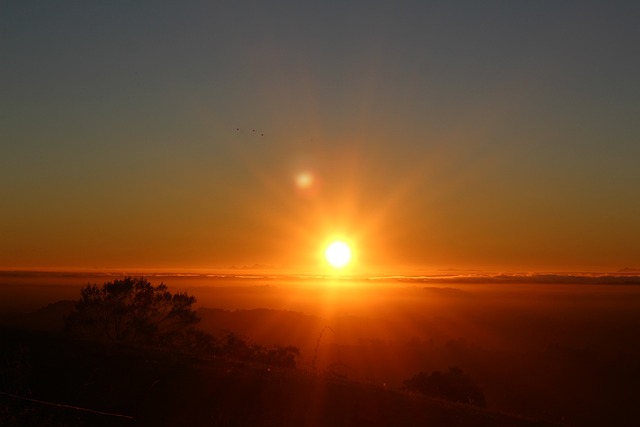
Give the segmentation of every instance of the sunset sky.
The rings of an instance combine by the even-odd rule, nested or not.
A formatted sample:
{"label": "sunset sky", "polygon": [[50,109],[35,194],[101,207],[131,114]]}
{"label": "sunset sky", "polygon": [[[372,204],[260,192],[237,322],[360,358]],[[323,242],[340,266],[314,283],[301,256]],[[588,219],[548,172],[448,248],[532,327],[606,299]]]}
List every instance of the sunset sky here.
{"label": "sunset sky", "polygon": [[352,244],[355,272],[380,270],[399,273],[453,268],[519,271],[612,271],[640,264],[640,3],[631,1],[418,1],[412,2],[192,1],[170,2],[4,1],[0,5],[0,269],[131,269],[216,270],[232,266],[318,271],[323,246],[335,237]]}

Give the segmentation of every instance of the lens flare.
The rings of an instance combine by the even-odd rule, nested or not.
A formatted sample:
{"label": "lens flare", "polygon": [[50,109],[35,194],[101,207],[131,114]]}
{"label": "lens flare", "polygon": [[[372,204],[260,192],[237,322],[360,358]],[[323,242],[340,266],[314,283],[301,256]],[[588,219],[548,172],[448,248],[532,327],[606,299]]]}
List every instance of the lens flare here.
{"label": "lens flare", "polygon": [[296,186],[301,189],[306,189],[310,188],[313,184],[314,183],[314,179],[312,174],[308,172],[302,172],[296,176]]}

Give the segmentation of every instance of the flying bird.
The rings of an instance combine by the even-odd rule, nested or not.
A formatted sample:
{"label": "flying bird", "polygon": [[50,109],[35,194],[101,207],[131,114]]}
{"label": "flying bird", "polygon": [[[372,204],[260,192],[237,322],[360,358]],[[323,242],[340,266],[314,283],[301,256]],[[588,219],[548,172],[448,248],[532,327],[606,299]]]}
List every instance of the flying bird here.
{"label": "flying bird", "polygon": [[[237,132],[240,132],[241,130],[238,126],[236,129]],[[256,133],[256,129],[252,129],[252,133]],[[264,137],[264,133],[260,133],[260,136],[263,137]]]}

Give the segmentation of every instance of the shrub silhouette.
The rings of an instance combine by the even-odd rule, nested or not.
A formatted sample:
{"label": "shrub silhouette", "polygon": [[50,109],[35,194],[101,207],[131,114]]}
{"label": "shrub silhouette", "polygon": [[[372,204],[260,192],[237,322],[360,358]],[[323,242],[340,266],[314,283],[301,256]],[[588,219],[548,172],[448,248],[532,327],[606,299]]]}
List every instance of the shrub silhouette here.
{"label": "shrub silhouette", "polygon": [[232,332],[227,332],[218,345],[216,353],[222,356],[240,360],[244,360],[262,363],[268,365],[291,368],[295,368],[297,359],[300,355],[299,349],[294,346],[282,346],[278,345],[267,347],[261,345],[249,343],[243,338]]}
{"label": "shrub silhouette", "polygon": [[81,297],[71,314],[65,318],[65,328],[68,333],[81,338],[158,347],[178,349],[183,352],[205,356],[220,356],[284,367],[295,367],[300,353],[298,348],[293,346],[278,346],[266,347],[251,343],[232,332],[228,332],[221,340],[195,327],[199,319],[191,308],[197,299],[185,293],[171,293],[164,284],[154,286],[142,277],[126,277],[102,285],[90,284],[81,289]]}
{"label": "shrub silhouette", "polygon": [[185,293],[171,293],[164,284],[154,286],[142,277],[126,277],[99,286],[89,284],[81,290],[81,297],[71,314],[65,318],[65,328],[68,333],[81,338],[165,348],[177,349],[185,353],[202,356],[217,356],[249,361],[284,367],[295,367],[300,353],[298,348],[293,346],[278,346],[266,347],[249,342],[232,332],[228,332],[221,340],[195,327],[199,319],[191,308],[197,299]]}
{"label": "shrub silhouette", "polygon": [[447,372],[436,371],[428,375],[424,372],[420,372],[412,377],[404,381],[402,388],[409,391],[423,394],[432,397],[484,407],[486,406],[486,401],[483,393],[475,384],[470,377],[462,372],[460,368],[456,367],[450,367]]}
{"label": "shrub silhouette", "polygon": [[185,293],[171,293],[164,284],[154,286],[142,277],[127,277],[104,283],[101,287],[89,284],[81,290],[81,298],[76,304],[74,311],[65,319],[65,327],[67,331],[80,337],[138,344],[160,346],[172,346],[192,344],[202,345],[206,338],[194,330],[192,326],[200,320],[191,308],[197,299]]}

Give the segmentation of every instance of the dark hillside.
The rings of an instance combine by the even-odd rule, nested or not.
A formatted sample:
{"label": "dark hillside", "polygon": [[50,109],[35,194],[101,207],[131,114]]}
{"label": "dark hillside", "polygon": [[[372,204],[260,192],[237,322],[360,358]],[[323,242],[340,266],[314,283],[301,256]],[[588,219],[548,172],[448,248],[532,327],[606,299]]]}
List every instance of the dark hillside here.
{"label": "dark hillside", "polygon": [[[576,425],[636,425],[640,415],[635,392],[640,376],[640,365],[637,347],[637,314],[630,314],[617,320],[611,315],[581,334],[593,340],[599,324],[609,341],[588,346],[575,342],[564,340],[543,347],[499,350],[490,346],[484,347],[462,338],[455,340],[398,337],[387,341],[370,337],[384,326],[379,318],[369,322],[359,318],[343,316],[333,319],[330,330],[322,332],[328,323],[325,319],[291,311],[262,309],[246,310],[201,309],[197,313],[201,320],[197,326],[223,340],[226,329],[249,345],[261,345],[262,358],[237,353],[233,356],[248,360],[268,361],[267,353],[276,345],[297,347],[301,350],[294,366],[310,371],[397,390],[402,386],[402,382],[420,371],[427,372],[445,371],[450,367],[459,367],[475,381],[486,397],[487,407],[492,410]],[[88,347],[83,350],[69,350],[69,346],[81,346],[73,341],[63,345],[57,342],[64,337],[56,337],[48,347],[42,343],[30,352],[42,357],[58,357],[51,351],[61,345],[56,354],[67,354],[67,360],[74,360],[75,353],[84,354],[88,349],[94,352],[75,364],[91,364],[81,369],[94,375],[104,374],[106,389],[124,387],[129,392],[128,385],[117,385],[119,374],[108,370],[119,357],[108,358],[113,349],[107,348],[101,353]],[[4,316],[0,323],[8,328],[54,332],[62,330],[64,317],[73,309],[74,301],[59,301],[30,314]],[[526,343],[533,334],[547,331],[551,334],[562,328],[542,316],[531,319],[507,313],[501,317],[497,314],[495,323],[485,329],[500,333],[511,328],[532,332],[513,339],[514,343]],[[85,384],[93,384],[96,380],[81,377],[78,393],[94,393],[96,402],[106,402],[106,391],[87,389]],[[132,378],[151,369],[143,363],[134,369],[137,357],[132,360]],[[195,389],[200,380],[198,372],[190,384],[179,386],[188,390]],[[139,384],[140,395],[147,396],[149,385]],[[577,326],[570,329],[565,323],[565,334],[572,330],[577,335],[581,329]],[[215,381],[228,381],[226,374],[214,376]],[[221,362],[214,359],[201,367],[206,368]],[[160,356],[149,351],[149,360],[157,360]],[[534,326],[516,327],[527,320]],[[64,362],[60,361],[58,371],[65,372]],[[278,391],[269,389],[269,395],[278,396]],[[152,371],[151,376],[160,376],[159,371]],[[156,382],[153,389],[161,387],[162,382]],[[205,383],[203,392],[207,397],[208,387]],[[164,396],[174,396],[169,389]],[[441,328],[450,325],[443,321]],[[153,384],[158,377],[148,380]],[[68,380],[58,377],[57,382]],[[509,322],[497,322],[508,318]]]}
{"label": "dark hillside", "polygon": [[66,300],[62,300],[47,305],[31,313],[19,313],[7,314],[0,316],[0,324],[12,328],[20,328],[44,331],[61,331],[64,326],[64,318],[72,312],[77,301]]}
{"label": "dark hillside", "polygon": [[[74,341],[58,334],[6,329],[0,330],[0,420],[2,426],[45,425],[86,426],[173,426],[177,425],[262,426],[416,426],[532,426],[545,424],[461,405],[447,403],[353,382],[319,376],[303,371],[221,359],[202,359],[174,353],[123,346],[104,345]],[[114,414],[109,415],[53,406],[14,397],[21,396],[40,401],[59,403]]]}

